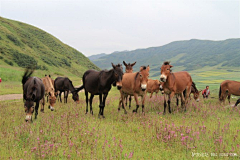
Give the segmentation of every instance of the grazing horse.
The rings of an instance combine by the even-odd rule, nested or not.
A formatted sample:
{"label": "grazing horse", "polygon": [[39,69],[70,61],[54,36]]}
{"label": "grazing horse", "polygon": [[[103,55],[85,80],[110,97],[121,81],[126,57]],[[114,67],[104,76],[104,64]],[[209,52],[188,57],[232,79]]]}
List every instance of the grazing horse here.
{"label": "grazing horse", "polygon": [[[56,102],[56,98],[54,90],[53,82],[50,76],[49,74],[49,76],[45,75],[44,79],[43,77],[42,79],[45,89],[45,95],[47,98],[47,102],[49,98],[49,102],[50,104],[48,108],[51,109],[52,112],[54,109],[53,107]],[[44,112],[44,105],[42,105],[41,112]],[[40,101],[43,101],[43,104],[45,104],[45,98],[44,98]]]}
{"label": "grazing horse", "polygon": [[161,82],[158,80],[156,80],[148,79],[147,90],[148,93],[152,93],[150,94],[150,98],[152,98],[152,94],[155,92],[157,96],[158,91],[159,93]]}
{"label": "grazing horse", "polygon": [[[174,66],[170,65],[170,62],[164,62],[162,66],[161,67],[161,71],[160,80],[165,83],[162,85],[164,92],[164,110],[163,114],[165,114],[166,106],[167,106],[166,101],[167,96],[168,98],[168,105],[169,113],[171,113],[171,109],[170,106],[171,100],[174,96],[175,94],[179,94],[181,98],[182,104],[184,104],[185,106],[185,110],[186,112],[186,104],[191,91],[192,79],[189,73],[184,71],[172,73],[171,68]],[[184,97],[184,90],[185,90],[186,94]]]}
{"label": "grazing horse", "polygon": [[77,89],[78,91],[83,89],[85,90],[86,104],[86,115],[88,112],[88,93],[90,93],[91,94],[89,102],[90,102],[90,112],[93,116],[92,104],[92,100],[93,102],[94,95],[99,95],[99,108],[100,108],[98,117],[101,118],[105,118],[104,113],[105,102],[109,92],[111,88],[111,86],[114,82],[116,85],[118,90],[120,90],[122,87],[122,80],[123,74],[122,67],[120,64],[116,65],[112,64],[113,69],[109,70],[95,71],[97,70],[89,70],[85,72],[82,79],[83,81],[83,85]]}
{"label": "grazing horse", "polygon": [[67,103],[67,101],[69,90],[70,90],[72,94],[72,98],[75,102],[79,103],[79,97],[78,92],[74,87],[71,80],[69,78],[65,77],[57,77],[54,82],[55,95],[56,93],[57,95],[58,91],[60,92],[59,96],[60,100],[60,102],[62,102],[61,95],[62,92],[64,92],[64,103]]}
{"label": "grazing horse", "polygon": [[25,121],[32,121],[32,115],[34,111],[34,102],[36,103],[35,108],[35,119],[37,119],[39,105],[39,101],[43,98],[44,98],[45,88],[43,83],[41,79],[37,77],[30,77],[34,71],[34,70],[27,69],[24,74],[22,79],[23,91],[23,99],[25,100],[24,104],[26,115]]}
{"label": "grazing horse", "polygon": [[125,73],[123,76],[122,85],[122,89],[120,90],[121,98],[119,102],[119,105],[118,110],[120,110],[121,103],[122,104],[126,115],[126,113],[127,113],[125,105],[125,103],[123,103],[123,101],[128,95],[133,96],[134,96],[136,103],[136,109],[132,111],[136,113],[139,107],[138,96],[141,96],[142,100],[142,111],[144,114],[144,105],[146,94],[147,85],[149,73],[150,67],[148,66],[144,66],[140,67],[140,72],[130,73]]}
{"label": "grazing horse", "polygon": [[[189,94],[193,94],[193,98],[198,102],[199,102],[199,92],[200,94],[202,90],[198,91],[198,88],[197,90],[196,86],[194,82],[192,82],[191,89],[191,93]],[[190,98],[191,98],[191,97],[190,96]]]}
{"label": "grazing horse", "polygon": [[[125,73],[133,73],[133,66],[137,63],[135,62],[131,64],[129,63],[127,64],[124,60],[123,63],[125,66]],[[131,96],[129,96],[129,108],[131,108]],[[126,104],[127,106],[127,101],[128,97],[127,96],[125,100]]]}
{"label": "grazing horse", "polygon": [[219,99],[221,103],[223,100],[224,104],[225,102],[226,97],[228,97],[228,100],[230,104],[230,100],[231,94],[232,94],[236,96],[240,96],[240,82],[228,80],[226,80],[222,82],[220,86],[219,93]]}

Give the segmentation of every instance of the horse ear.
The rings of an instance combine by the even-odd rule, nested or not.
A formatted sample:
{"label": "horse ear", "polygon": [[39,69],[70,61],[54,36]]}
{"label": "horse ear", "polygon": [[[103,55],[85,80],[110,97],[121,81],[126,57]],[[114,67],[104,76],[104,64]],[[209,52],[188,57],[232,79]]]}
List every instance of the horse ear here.
{"label": "horse ear", "polygon": [[111,63],[113,68],[115,69],[117,67],[112,63]]}
{"label": "horse ear", "polygon": [[126,67],[127,65],[124,60],[123,63]]}
{"label": "horse ear", "polygon": [[45,73],[45,78],[47,76]]}
{"label": "horse ear", "polygon": [[148,73],[150,69],[150,68],[148,64],[147,69]]}
{"label": "horse ear", "polygon": [[51,75],[48,76],[51,78]]}
{"label": "horse ear", "polygon": [[174,67],[171,65],[170,65],[169,64],[170,68]]}
{"label": "horse ear", "polygon": [[133,66],[137,63],[135,62],[130,65]]}

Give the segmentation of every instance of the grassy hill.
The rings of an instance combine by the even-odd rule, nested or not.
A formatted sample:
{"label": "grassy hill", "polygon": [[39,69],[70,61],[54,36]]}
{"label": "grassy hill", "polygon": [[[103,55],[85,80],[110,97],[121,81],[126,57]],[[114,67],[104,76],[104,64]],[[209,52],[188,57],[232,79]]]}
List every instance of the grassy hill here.
{"label": "grassy hill", "polygon": [[73,48],[63,43],[59,40],[53,36],[40,29],[30,25],[21,22],[15,21],[0,17],[0,77],[5,81],[20,81],[24,68],[30,65],[34,65],[37,69],[35,75],[40,77],[46,74],[50,74],[56,76],[61,76],[80,77],[88,69],[94,69],[99,70],[99,68],[95,65],[87,58],[80,52]]}
{"label": "grassy hill", "polygon": [[191,39],[193,40],[179,41],[173,42],[163,46],[158,47],[154,47],[143,49],[139,49],[131,51],[115,52],[106,56],[102,56],[96,60],[92,60],[92,62],[102,69],[109,68],[106,62],[120,63],[124,60],[127,62],[132,62],[137,61],[136,66],[133,67],[136,72],[140,66],[145,65],[150,65],[150,78],[158,79],[160,75],[160,67],[164,61],[170,61],[173,66],[173,71],[189,71],[192,76],[194,81],[198,82],[197,84],[203,87],[210,84],[215,88],[219,88],[219,83],[226,79],[240,80],[239,70],[240,64],[240,39],[229,39],[221,41],[217,41],[203,40]]}

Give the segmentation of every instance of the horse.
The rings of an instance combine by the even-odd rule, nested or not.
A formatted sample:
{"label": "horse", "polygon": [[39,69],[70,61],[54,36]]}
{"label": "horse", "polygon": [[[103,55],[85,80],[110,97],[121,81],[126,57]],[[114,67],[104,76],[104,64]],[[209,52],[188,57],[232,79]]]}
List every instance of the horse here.
{"label": "horse", "polygon": [[64,103],[67,103],[67,101],[69,90],[72,94],[72,98],[75,102],[79,103],[79,97],[78,92],[74,87],[71,80],[69,78],[65,77],[57,77],[54,82],[55,95],[58,94],[58,90],[60,92],[59,96],[60,100],[61,103],[62,101],[61,96],[61,92],[64,92]]}
{"label": "horse", "polygon": [[34,102],[36,103],[35,108],[35,119],[37,119],[39,104],[39,102],[43,97],[44,99],[45,89],[44,85],[41,79],[37,77],[31,77],[31,76],[34,71],[32,68],[31,71],[28,67],[25,72],[22,78],[23,93],[24,105],[26,115],[25,119],[26,123],[28,121],[32,121],[32,115],[34,111]]}
{"label": "horse", "polygon": [[[173,66],[169,64],[171,63],[166,61],[166,63],[165,61],[161,67],[161,70],[160,81],[164,82],[164,85],[162,85],[164,92],[164,110],[163,114],[165,114],[166,106],[167,106],[166,101],[167,97],[168,99],[168,105],[169,113],[171,113],[171,106],[170,108],[171,99],[175,96],[173,95],[179,94],[181,98],[182,103],[185,107],[185,112],[186,110],[186,104],[191,91],[192,79],[189,73],[185,71],[177,72],[173,73],[171,70],[171,69]],[[184,97],[184,90],[187,90],[185,91],[186,93]]]}
{"label": "horse", "polygon": [[161,83],[159,80],[156,80],[148,79],[147,90],[148,93],[152,93],[150,94],[150,98],[152,98],[152,95],[155,91],[156,95],[158,93],[160,89],[159,90]]}
{"label": "horse", "polygon": [[[49,102],[50,104],[48,108],[51,109],[52,112],[54,109],[53,107],[56,102],[56,98],[54,90],[53,81],[53,79],[52,81],[50,74],[49,76],[45,75],[46,76],[42,78],[43,83],[45,88],[45,95],[47,98],[47,103],[49,98]],[[44,112],[44,105],[42,105],[41,112]],[[45,98],[44,98],[40,101],[44,101],[41,103],[45,103]]]}
{"label": "horse", "polygon": [[[203,92],[201,91],[203,90],[198,91],[198,88],[197,90],[196,86],[194,82],[192,82],[191,89],[191,93],[189,94],[193,94],[193,98],[198,102],[199,102],[199,93]],[[190,98],[191,98],[191,97],[190,96]]]}
{"label": "horse", "polygon": [[[133,73],[133,67],[136,63],[137,62],[131,63],[133,64],[129,63],[127,64],[124,60],[123,63],[125,66],[125,73]],[[131,108],[131,96],[129,96],[129,108]],[[128,97],[126,97],[125,102],[126,100],[126,104],[127,106],[127,101]]]}
{"label": "horse", "polygon": [[93,116],[92,104],[92,100],[93,102],[94,95],[99,95],[99,108],[100,108],[98,117],[101,118],[105,118],[104,113],[105,102],[108,95],[108,93],[111,89],[112,84],[116,85],[118,90],[120,90],[122,87],[122,81],[123,73],[121,64],[115,65],[112,63],[112,67],[114,67],[110,70],[104,70],[100,71],[92,70],[87,70],[82,77],[83,85],[81,86],[77,89],[78,91],[83,89],[85,90],[86,104],[86,115],[88,112],[88,93],[90,93],[91,94],[89,102],[90,104],[90,112]]}
{"label": "horse", "polygon": [[120,91],[121,98],[120,98],[118,110],[120,110],[121,103],[122,104],[126,115],[126,113],[127,113],[125,105],[125,103],[123,103],[123,101],[128,95],[133,96],[134,96],[136,103],[136,109],[133,110],[133,112],[137,112],[137,111],[139,107],[138,96],[141,96],[142,100],[142,111],[144,114],[144,105],[146,94],[147,85],[149,73],[150,67],[148,66],[144,66],[140,67],[140,72],[130,73],[125,73],[123,76],[122,84],[122,88]]}
{"label": "horse", "polygon": [[230,105],[230,100],[231,94],[235,95],[236,96],[240,96],[240,82],[230,80],[226,80],[224,81],[220,84],[219,95],[219,100],[220,102],[224,102],[225,104],[225,100],[227,96],[228,98],[229,103]]}

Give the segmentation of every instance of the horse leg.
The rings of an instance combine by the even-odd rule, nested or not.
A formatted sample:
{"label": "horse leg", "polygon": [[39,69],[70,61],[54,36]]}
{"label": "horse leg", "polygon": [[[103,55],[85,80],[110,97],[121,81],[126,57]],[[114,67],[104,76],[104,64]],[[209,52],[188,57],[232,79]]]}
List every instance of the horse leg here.
{"label": "horse leg", "polygon": [[92,101],[94,97],[94,94],[91,94],[90,99],[90,112],[93,116],[92,104]]}
{"label": "horse leg", "polygon": [[129,110],[131,107],[131,98],[132,96],[130,94],[129,99]]}
{"label": "horse leg", "polygon": [[142,113],[144,113],[144,104],[145,104],[146,92],[142,97],[141,95],[142,99]]}
{"label": "horse leg", "polygon": [[60,102],[62,103],[61,95],[62,91],[60,91],[59,96]]}
{"label": "horse leg", "polygon": [[85,91],[86,104],[86,113],[85,114],[89,113],[88,112],[88,92]]}
{"label": "horse leg", "polygon": [[175,93],[176,92],[171,92],[171,93],[168,98],[168,109],[170,114],[171,112],[171,106],[170,108],[171,99],[174,97]]}
{"label": "horse leg", "polygon": [[[128,96],[125,96],[124,98],[125,102],[125,106],[128,106],[127,105]],[[123,110],[124,108],[123,109],[124,106],[122,105]]]}
{"label": "horse leg", "polygon": [[183,93],[180,94],[181,100],[181,108],[185,107],[183,106],[186,105],[186,103]]}
{"label": "horse leg", "polygon": [[188,99],[190,95],[191,91],[191,86],[187,87],[186,89],[185,98],[182,92],[182,94],[185,99],[184,106],[185,104],[185,110],[184,110],[186,113],[186,107],[188,103]]}
{"label": "horse leg", "polygon": [[228,98],[227,96],[229,103],[230,105],[230,102],[231,94],[228,94]]}
{"label": "horse leg", "polygon": [[98,118],[100,118],[102,114],[102,107],[103,109],[102,104],[102,94],[99,94],[99,113]]}
{"label": "horse leg", "polygon": [[138,108],[139,108],[138,95],[137,93],[134,93],[134,97],[136,102],[136,109],[132,111],[134,112],[137,112]]}
{"label": "horse leg", "polygon": [[236,102],[234,106],[235,108],[240,102],[240,97]]}
{"label": "horse leg", "polygon": [[65,91],[66,93],[66,98],[65,96],[66,104],[67,102],[69,91]]}
{"label": "horse leg", "polygon": [[108,93],[105,93],[103,97],[103,104],[102,113],[102,117],[105,118],[104,113],[105,102],[108,95]]}
{"label": "horse leg", "polygon": [[[124,94],[121,93],[121,99],[124,100],[124,98],[127,102],[128,95]],[[127,114],[126,107],[127,103],[125,106],[123,101],[122,100],[123,104],[122,102],[122,108],[124,109],[124,113]]]}
{"label": "horse leg", "polygon": [[37,119],[38,114],[39,102],[40,101],[36,102],[35,111],[35,119]]}
{"label": "horse leg", "polygon": [[44,97],[40,100],[41,106],[41,110],[39,110],[43,113],[44,113],[44,109],[45,101],[45,97]]}
{"label": "horse leg", "polygon": [[166,105],[167,107],[166,100],[166,94],[164,94],[164,110],[163,114],[165,115]]}
{"label": "horse leg", "polygon": [[152,98],[153,91],[152,93],[151,91],[150,98]]}
{"label": "horse leg", "polygon": [[177,108],[179,105],[179,99],[177,94],[176,96],[176,100]]}

